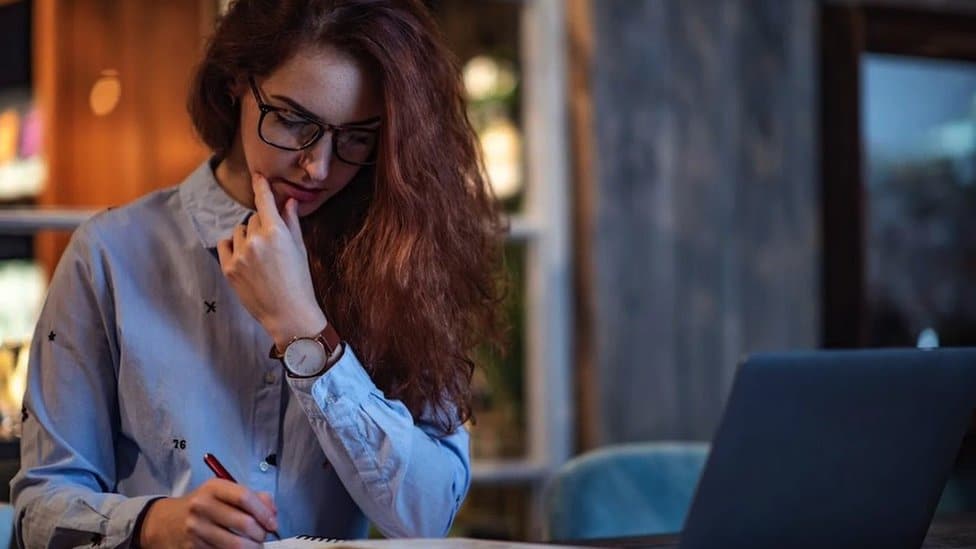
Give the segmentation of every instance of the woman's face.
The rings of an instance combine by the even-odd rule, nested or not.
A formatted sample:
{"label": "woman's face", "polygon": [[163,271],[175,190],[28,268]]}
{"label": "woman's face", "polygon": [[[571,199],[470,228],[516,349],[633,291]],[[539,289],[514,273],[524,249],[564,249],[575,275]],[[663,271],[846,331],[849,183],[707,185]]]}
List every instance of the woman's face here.
{"label": "woman's face", "polygon": [[[368,129],[376,129],[381,111],[378,86],[355,59],[332,48],[302,50],[265,78],[253,78],[254,86],[264,105],[287,110],[265,114],[264,137],[272,137],[270,124],[277,124],[280,131],[300,133],[314,127],[295,123],[311,118],[328,124],[357,127],[368,131],[347,134],[346,147],[371,147],[363,137],[378,136],[378,132],[370,133]],[[283,150],[266,143],[259,134],[258,128],[261,112],[252,86],[246,81],[238,92],[241,103],[240,145],[249,172],[262,174],[269,182],[280,211],[289,197],[298,201],[298,215],[304,216],[314,212],[326,201],[345,187],[361,168],[337,158],[333,144],[335,134],[328,130],[310,147],[297,151]]]}

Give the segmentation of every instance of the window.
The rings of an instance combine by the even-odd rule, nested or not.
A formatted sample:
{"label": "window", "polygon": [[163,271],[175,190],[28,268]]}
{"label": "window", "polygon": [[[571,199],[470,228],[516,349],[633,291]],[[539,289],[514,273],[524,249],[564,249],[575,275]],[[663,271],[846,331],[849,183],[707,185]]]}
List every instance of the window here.
{"label": "window", "polygon": [[976,87],[976,63],[961,61],[868,53],[862,59],[862,131],[864,144],[865,234],[865,287],[867,316],[866,343],[872,346],[976,345],[976,291],[971,283],[976,276]]}
{"label": "window", "polygon": [[[962,142],[971,113],[976,71],[976,49],[969,37],[976,28],[976,12],[953,13],[948,11],[848,5],[826,5],[821,8],[821,36],[831,38],[821,41],[822,130],[823,342],[828,348],[888,344],[916,344],[926,327],[936,329],[961,311],[922,301],[941,292],[938,301],[968,301],[964,289],[951,289],[972,268],[966,264],[971,237],[957,220],[968,216],[956,210],[971,203],[965,146]],[[920,278],[907,262],[925,263],[925,274]]]}
{"label": "window", "polygon": [[[959,5],[925,9],[827,4],[821,10],[821,49],[821,108],[823,284],[822,338],[825,347],[976,345],[976,300],[970,289],[976,254],[976,237],[970,227],[976,210],[973,138],[973,101],[976,96],[976,44],[970,39],[976,27],[976,13]],[[971,498],[971,484],[966,475],[976,461],[976,420],[963,440],[953,476],[964,493],[953,497]]]}
{"label": "window", "polygon": [[[475,489],[459,521],[462,534],[500,538],[538,535],[539,481],[570,456],[572,424],[570,353],[570,311],[569,190],[567,156],[565,10],[564,0],[428,0],[463,68],[472,122],[480,135],[488,172],[497,195],[503,200],[512,228],[505,256],[513,284],[508,306],[513,333],[508,355],[501,361],[487,361],[476,386],[482,398],[477,411],[479,424],[472,427]],[[491,516],[498,509],[508,510],[504,516]],[[528,524],[512,524],[529,515]]]}

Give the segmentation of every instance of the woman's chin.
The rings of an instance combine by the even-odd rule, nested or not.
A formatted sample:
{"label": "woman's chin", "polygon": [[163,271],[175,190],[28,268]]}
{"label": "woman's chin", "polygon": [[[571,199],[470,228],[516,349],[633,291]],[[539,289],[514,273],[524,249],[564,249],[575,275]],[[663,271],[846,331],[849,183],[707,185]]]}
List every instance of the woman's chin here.
{"label": "woman's chin", "polygon": [[310,202],[299,202],[298,204],[297,213],[300,218],[305,217],[312,214],[324,205],[324,203],[328,201],[328,198],[323,199],[325,200]]}
{"label": "woman's chin", "polygon": [[[297,211],[298,217],[304,217],[312,213],[322,205],[316,202],[304,202],[296,200]],[[287,201],[294,198],[283,194],[275,193],[274,196],[275,203],[278,213],[284,218],[286,210]]]}

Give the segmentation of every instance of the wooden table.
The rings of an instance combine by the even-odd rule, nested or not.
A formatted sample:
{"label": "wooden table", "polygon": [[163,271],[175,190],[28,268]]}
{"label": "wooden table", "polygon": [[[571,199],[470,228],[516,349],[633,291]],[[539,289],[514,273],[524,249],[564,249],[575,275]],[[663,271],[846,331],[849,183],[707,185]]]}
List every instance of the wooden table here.
{"label": "wooden table", "polygon": [[[937,516],[933,521],[921,549],[976,549],[976,513],[961,513],[951,515]],[[675,535],[659,535],[618,538],[611,538],[588,540],[575,540],[561,543],[583,546],[636,549],[678,549],[680,536]]]}

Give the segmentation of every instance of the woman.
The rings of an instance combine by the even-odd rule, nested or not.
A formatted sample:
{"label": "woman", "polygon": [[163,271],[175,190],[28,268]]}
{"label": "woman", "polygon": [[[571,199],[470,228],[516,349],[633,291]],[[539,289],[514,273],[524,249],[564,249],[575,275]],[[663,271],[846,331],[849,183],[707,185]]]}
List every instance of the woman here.
{"label": "woman", "polygon": [[[77,230],[54,275],[33,343],[22,436],[22,470],[12,483],[19,543],[28,546],[258,547],[270,532],[352,538],[364,536],[370,520],[387,536],[441,536],[447,532],[470,483],[468,437],[462,424],[469,418],[470,353],[474,344],[497,339],[496,274],[502,225],[478,160],[473,133],[466,119],[458,72],[420,0],[238,0],[221,20],[197,72],[189,101],[190,117],[215,155],[179,185],[94,217]],[[207,452],[217,456],[239,483],[214,478],[202,459]]]}

